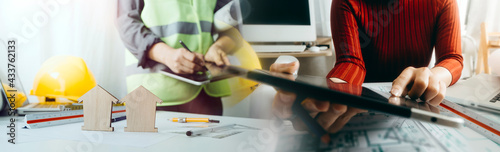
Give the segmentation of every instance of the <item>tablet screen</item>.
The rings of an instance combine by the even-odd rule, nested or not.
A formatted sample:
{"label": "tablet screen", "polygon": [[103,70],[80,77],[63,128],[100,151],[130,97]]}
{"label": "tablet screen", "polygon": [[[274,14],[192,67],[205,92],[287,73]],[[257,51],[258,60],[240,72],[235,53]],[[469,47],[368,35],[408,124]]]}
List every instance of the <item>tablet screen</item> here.
{"label": "tablet screen", "polygon": [[206,81],[210,79],[210,72],[208,71],[201,71],[197,72],[194,74],[180,74],[176,73],[169,68],[167,67],[166,67],[161,71],[182,77],[193,81],[201,82]]}
{"label": "tablet screen", "polygon": [[200,85],[225,79],[230,78],[235,76],[234,74],[225,72],[223,70],[225,66],[218,66],[213,63],[207,61],[205,65],[206,69],[205,71],[199,71],[193,74],[180,74],[176,73],[169,68],[167,67],[163,68],[160,73],[161,73],[176,79],[179,80],[196,85]]}

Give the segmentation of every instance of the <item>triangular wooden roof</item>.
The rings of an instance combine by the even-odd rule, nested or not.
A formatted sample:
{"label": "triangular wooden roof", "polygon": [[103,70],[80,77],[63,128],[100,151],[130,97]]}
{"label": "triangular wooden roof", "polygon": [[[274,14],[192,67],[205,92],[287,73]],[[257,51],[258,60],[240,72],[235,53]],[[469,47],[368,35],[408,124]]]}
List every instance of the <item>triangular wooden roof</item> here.
{"label": "triangular wooden roof", "polygon": [[105,97],[101,97],[101,98],[105,98],[106,97],[111,99],[113,103],[117,103],[119,101],[118,98],[117,98],[106,90],[99,85],[96,85],[96,86],[87,92],[78,99],[78,102],[81,102],[86,99],[84,98],[89,98],[89,96],[93,95],[97,95],[99,93],[106,95]]}
{"label": "triangular wooden roof", "polygon": [[140,86],[131,92],[129,93],[119,101],[124,102],[126,102],[132,100],[136,100],[137,96],[138,96],[143,99],[139,99],[141,100],[146,100],[155,102],[160,103],[162,103],[162,100],[147,89],[142,86],[142,85]]}

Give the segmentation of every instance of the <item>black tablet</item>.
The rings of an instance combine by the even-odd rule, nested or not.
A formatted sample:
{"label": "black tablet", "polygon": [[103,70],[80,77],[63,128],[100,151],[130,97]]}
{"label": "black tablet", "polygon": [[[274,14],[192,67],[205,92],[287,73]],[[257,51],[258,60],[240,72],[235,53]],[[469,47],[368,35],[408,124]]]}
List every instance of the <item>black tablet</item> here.
{"label": "black tablet", "polygon": [[[304,117],[305,125],[312,125],[317,124],[303,108],[300,104],[304,98],[314,98],[318,100],[327,101],[361,109],[364,109],[398,116],[457,128],[463,126],[463,119],[442,115],[437,110],[427,103],[417,101],[402,97],[391,97],[388,92],[381,92],[363,87],[349,84],[344,84],[334,83],[324,77],[310,76],[303,76],[299,75],[294,81],[293,76],[280,73],[272,73],[268,71],[258,70],[249,70],[233,66],[228,66],[223,69],[227,73],[267,84],[279,89],[297,94],[297,99],[293,109],[299,117]],[[391,100],[398,102],[390,102]]]}
{"label": "black tablet", "polygon": [[163,68],[159,73],[160,73],[178,80],[199,86],[205,84],[222,80],[229,78],[234,77],[234,75],[226,73],[224,73],[220,70],[222,70],[224,66],[218,66],[213,63],[207,61],[206,66],[206,70],[204,71],[199,71],[193,74],[180,74],[176,73],[169,68],[167,67]]}

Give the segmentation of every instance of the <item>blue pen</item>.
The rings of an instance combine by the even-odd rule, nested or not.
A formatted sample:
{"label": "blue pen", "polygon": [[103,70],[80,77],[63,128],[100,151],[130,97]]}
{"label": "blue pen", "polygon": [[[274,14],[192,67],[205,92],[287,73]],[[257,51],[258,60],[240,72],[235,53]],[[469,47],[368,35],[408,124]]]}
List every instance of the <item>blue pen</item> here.
{"label": "blue pen", "polygon": [[116,122],[121,121],[126,119],[126,116],[120,116],[122,117],[113,118],[112,117],[111,122]]}

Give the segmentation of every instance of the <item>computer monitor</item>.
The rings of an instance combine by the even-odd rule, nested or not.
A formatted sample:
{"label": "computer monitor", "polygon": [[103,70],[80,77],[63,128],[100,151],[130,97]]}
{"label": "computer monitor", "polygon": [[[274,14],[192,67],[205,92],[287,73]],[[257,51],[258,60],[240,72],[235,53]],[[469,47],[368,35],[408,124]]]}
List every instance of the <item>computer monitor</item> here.
{"label": "computer monitor", "polygon": [[239,20],[240,24],[240,30],[246,41],[253,42],[300,42],[315,41],[316,39],[314,8],[313,0],[239,0],[240,10]]}

